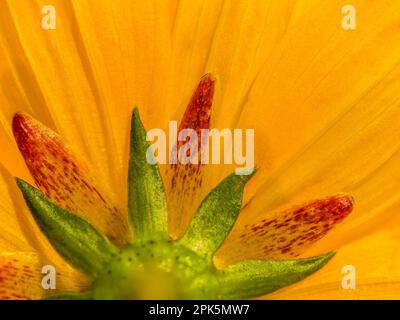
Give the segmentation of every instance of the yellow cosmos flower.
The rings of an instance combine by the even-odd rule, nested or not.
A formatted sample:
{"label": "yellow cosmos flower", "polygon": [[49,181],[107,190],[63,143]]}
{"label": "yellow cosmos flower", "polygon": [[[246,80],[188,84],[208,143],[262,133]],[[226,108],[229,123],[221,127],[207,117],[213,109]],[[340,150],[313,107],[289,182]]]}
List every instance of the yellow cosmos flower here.
{"label": "yellow cosmos flower", "polygon": [[[138,105],[145,128],[166,128],[170,119],[189,123],[199,103],[187,103],[199,96],[211,99],[212,107],[203,101],[200,110],[211,113],[211,126],[215,128],[255,128],[257,172],[245,189],[241,213],[233,229],[214,257],[214,262],[220,269],[244,259],[287,259],[311,257],[334,250],[338,252],[325,267],[308,278],[268,296],[275,299],[316,298],[399,298],[400,287],[399,220],[397,214],[400,207],[399,134],[400,50],[400,1],[352,1],[357,11],[357,29],[348,31],[341,27],[343,1],[304,0],[290,1],[204,1],[6,0],[0,2],[0,125],[1,164],[0,171],[0,299],[39,299],[51,293],[41,287],[42,265],[55,265],[57,272],[57,291],[85,292],[90,280],[69,266],[55,251],[37,227],[12,176],[17,176],[35,185],[54,202],[86,219],[106,234],[114,244],[126,244],[130,239],[126,218],[129,129],[133,106]],[[161,167],[168,204],[170,234],[176,240],[184,234],[201,200],[234,169],[229,165],[203,166],[197,180],[187,179],[165,167]],[[56,7],[57,24],[55,30],[43,30],[41,23],[45,4]],[[351,265],[356,269],[356,288],[342,289],[343,267]],[[202,90],[205,79],[212,82],[212,93]],[[166,288],[156,273],[152,282]]]}

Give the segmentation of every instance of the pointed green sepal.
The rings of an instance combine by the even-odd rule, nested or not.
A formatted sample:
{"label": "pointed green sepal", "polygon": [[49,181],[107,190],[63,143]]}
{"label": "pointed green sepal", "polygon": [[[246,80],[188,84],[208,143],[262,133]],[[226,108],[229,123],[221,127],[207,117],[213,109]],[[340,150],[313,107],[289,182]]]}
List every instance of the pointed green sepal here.
{"label": "pointed green sepal", "polygon": [[159,169],[152,156],[151,148],[150,144],[147,140],[147,135],[139,116],[139,110],[135,108],[132,116],[131,127],[131,139],[128,184],[128,194],[130,223],[136,240],[141,241],[157,238],[167,238],[167,211],[166,198],[163,184]]}
{"label": "pointed green sepal", "polygon": [[232,174],[225,178],[217,187],[212,190],[202,202],[196,212],[192,220],[186,233],[180,241],[183,245],[196,252],[201,256],[210,261],[213,255],[222,243],[232,228],[236,220],[241,208],[243,191],[246,184],[254,174],[254,170],[250,175],[240,175]]}
{"label": "pointed green sepal", "polygon": [[42,300],[92,300],[92,296],[91,292],[84,293],[74,292],[62,292],[60,293],[54,294],[46,297]]}
{"label": "pointed green sepal", "polygon": [[325,265],[334,255],[334,253],[330,253],[320,256],[311,258],[294,260],[255,260],[243,261],[230,266],[223,270],[220,280],[220,285],[221,291],[219,295],[219,299],[247,299],[267,294],[292,284],[301,280],[315,272]]}
{"label": "pointed green sepal", "polygon": [[59,254],[75,267],[90,276],[95,277],[101,273],[104,267],[110,260],[117,250],[108,240],[108,239],[90,224],[86,221],[55,204],[37,189],[32,186],[21,179],[17,179],[17,183],[34,218],[42,231]]}

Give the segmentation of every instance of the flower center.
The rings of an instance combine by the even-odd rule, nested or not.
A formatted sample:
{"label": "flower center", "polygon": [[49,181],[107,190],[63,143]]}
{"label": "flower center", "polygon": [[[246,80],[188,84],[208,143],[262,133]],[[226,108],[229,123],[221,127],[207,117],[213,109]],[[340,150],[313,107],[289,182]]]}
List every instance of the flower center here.
{"label": "flower center", "polygon": [[93,299],[209,299],[216,298],[217,280],[218,271],[205,262],[199,255],[179,244],[167,241],[150,241],[145,243],[130,245],[123,248],[116,254],[104,271],[93,284]]}

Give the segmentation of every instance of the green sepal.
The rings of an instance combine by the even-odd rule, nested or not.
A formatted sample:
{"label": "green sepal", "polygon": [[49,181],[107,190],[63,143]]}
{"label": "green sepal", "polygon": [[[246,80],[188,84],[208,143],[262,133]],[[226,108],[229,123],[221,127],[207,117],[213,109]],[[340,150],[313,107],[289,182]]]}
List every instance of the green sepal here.
{"label": "green sepal", "polygon": [[75,267],[90,276],[95,277],[102,273],[103,268],[110,260],[117,250],[108,240],[105,236],[85,220],[58,206],[37,189],[20,179],[16,179],[19,187],[31,212],[39,227],[59,254]]}
{"label": "green sepal", "polygon": [[167,231],[167,212],[166,197],[162,180],[157,164],[152,164],[147,161],[146,154],[151,146],[146,139],[147,135],[139,116],[139,112],[136,107],[133,112],[131,124],[131,138],[129,167],[128,186],[128,199],[130,223],[136,241],[144,241],[157,238],[168,238]]}
{"label": "green sepal", "polygon": [[227,177],[215,188],[210,192],[202,202],[196,212],[190,224],[188,229],[180,242],[182,244],[194,251],[211,262],[212,256],[222,243],[232,228],[237,218],[241,208],[243,191],[246,184],[254,174],[254,170],[250,175],[240,175],[232,174]]}
{"label": "green sepal", "polygon": [[44,298],[43,300],[92,300],[92,293],[90,292],[81,293],[77,292],[62,292],[56,294],[50,295]]}
{"label": "green sepal", "polygon": [[223,270],[220,280],[220,288],[219,299],[246,299],[264,295],[297,282],[305,278],[318,270],[322,267],[336,254],[332,252],[321,256],[304,259],[290,260],[253,260],[243,261],[230,266]]}

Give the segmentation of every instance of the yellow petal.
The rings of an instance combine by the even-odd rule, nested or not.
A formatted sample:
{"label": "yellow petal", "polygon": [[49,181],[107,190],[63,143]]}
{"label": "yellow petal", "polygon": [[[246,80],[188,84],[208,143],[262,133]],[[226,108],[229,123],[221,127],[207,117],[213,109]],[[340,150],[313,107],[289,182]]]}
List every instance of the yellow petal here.
{"label": "yellow petal", "polygon": [[312,11],[318,5],[320,5],[323,0],[296,0],[293,9],[291,13],[291,19],[288,28],[290,28],[295,27],[295,26],[301,19]]}
{"label": "yellow petal", "polygon": [[43,259],[37,254],[30,252],[18,252],[12,253],[2,252],[0,255],[0,300],[23,300],[40,299],[50,294],[63,291],[82,290],[86,289],[86,283],[84,278],[71,272],[65,264],[54,266],[56,273],[56,277],[55,281],[56,289],[51,289],[45,290],[42,286],[42,280],[44,276],[42,272],[42,267],[50,264]]}
{"label": "yellow petal", "polygon": [[[138,106],[142,115],[142,119],[147,128],[158,127],[164,124],[163,120],[166,73],[168,66],[170,47],[170,22],[168,1],[158,0],[144,1],[136,1],[78,0],[72,2],[71,10],[73,11],[75,32],[78,33],[84,55],[81,59],[84,67],[92,74],[93,85],[98,93],[111,126],[111,134],[116,144],[119,158],[123,171],[116,171],[119,176],[126,175],[127,170],[126,166],[128,154],[128,144],[130,117],[134,106]],[[125,181],[121,181],[125,187]]]}
{"label": "yellow petal", "polygon": [[44,291],[41,285],[41,265],[36,254],[32,253],[2,253],[0,256],[0,300],[15,300],[38,299],[42,298],[44,295]]}
{"label": "yellow petal", "polygon": [[[267,297],[273,299],[400,299],[400,254],[398,246],[400,239],[400,227],[395,228],[391,227],[377,233],[370,235],[341,248],[333,259],[322,269],[315,274],[297,284],[281,290]],[[356,289],[343,289],[342,282],[346,272],[342,273],[342,267],[352,265],[355,269]]]}
{"label": "yellow petal", "polygon": [[179,1],[174,11],[174,21],[171,36],[171,56],[169,64],[165,103],[165,121],[174,120],[179,121],[182,117],[192,94],[197,85],[199,80],[205,73],[205,65],[213,38],[214,33],[222,7],[222,0],[195,0],[193,1]]}
{"label": "yellow petal", "polygon": [[[155,125],[161,108],[159,100],[166,91],[162,88],[164,80],[162,74],[168,65],[169,49],[168,7],[166,1],[148,1],[144,2],[122,1],[115,2],[103,1],[86,1],[66,2],[41,0],[33,1],[2,1],[0,7],[0,22],[2,26],[1,41],[2,47],[12,66],[7,73],[13,80],[7,81],[10,87],[21,88],[25,96],[21,108],[28,104],[34,110],[46,110],[53,120],[49,123],[41,113],[33,112],[36,117],[56,130],[89,159],[110,196],[122,203],[125,199],[126,179],[122,179],[126,171],[129,119],[129,113],[135,104],[139,104]],[[41,10],[44,5],[54,5],[57,11],[57,29],[45,31],[41,26],[42,15]]]}
{"label": "yellow petal", "polygon": [[173,17],[171,62],[168,80],[168,91],[166,105],[168,115],[174,119],[179,119],[186,106],[186,102],[191,96],[193,88],[202,75],[209,72],[215,75],[218,79],[219,86],[216,93],[216,113],[214,120],[218,128],[231,127],[235,125],[253,81],[275,47],[290,26],[293,25],[322,0],[279,1],[273,0],[257,0],[253,1],[239,0],[233,1],[211,0],[194,0],[192,1],[181,1],[176,5],[175,1],[171,1],[170,11]]}
{"label": "yellow petal", "polygon": [[[83,69],[75,67],[81,64],[78,53],[77,44],[73,39],[70,25],[72,20],[67,10],[59,8],[57,12],[58,31],[50,34],[42,29],[40,22],[42,18],[41,9],[44,5],[53,3],[39,1],[2,1],[1,6],[1,20],[5,31],[1,34],[4,47],[12,62],[14,73],[18,74],[18,78],[33,77],[34,87],[23,87],[24,91],[34,90],[35,94],[29,100],[30,105],[36,105],[49,110],[55,125],[63,135],[67,136],[81,152],[88,155],[95,162],[101,178],[110,183],[110,174],[107,178],[108,169],[105,165],[105,159],[109,160],[104,154],[104,128],[100,119],[99,111],[95,104],[95,100]],[[78,121],[86,121],[87,127],[81,127],[78,135],[77,126]],[[90,134],[91,145],[98,148],[97,153],[86,145]],[[91,124],[87,121],[90,116],[93,120]]]}
{"label": "yellow petal", "polygon": [[41,257],[58,264],[65,265],[63,261],[51,246],[49,242],[41,232],[36,224],[25,203],[20,191],[17,186],[14,179],[7,170],[0,165],[0,235],[0,252],[34,251],[39,253]]}
{"label": "yellow petal", "polygon": [[23,218],[23,215],[17,216],[15,208],[19,205],[23,203],[22,199],[20,198],[14,181],[4,168],[0,164],[0,235],[1,233],[0,242],[0,252],[5,251],[32,251],[33,249],[25,233],[29,226]]}
{"label": "yellow petal", "polygon": [[218,77],[219,86],[215,101],[216,108],[214,114],[216,127],[223,128],[231,128],[236,127],[239,118],[251,86],[261,68],[265,63],[273,49],[285,33],[291,18],[291,14],[295,1],[267,1],[263,0],[249,1],[241,1],[225,1],[213,36],[213,40],[207,57],[205,70],[214,74]]}
{"label": "yellow petal", "polygon": [[398,164],[400,160],[400,152],[397,153],[376,170],[366,177],[351,193],[356,199],[360,199],[355,206],[356,210],[345,222],[320,242],[315,245],[309,253],[311,255],[333,249],[356,240],[362,236],[375,231],[389,222],[393,227],[400,225],[400,221],[398,214],[400,207],[400,197],[398,177]]}
{"label": "yellow petal", "polygon": [[90,174],[90,170],[84,161],[77,157],[69,147],[65,145],[58,135],[26,114],[17,113],[13,120],[13,130],[18,146],[35,181],[39,188],[51,199],[67,210],[80,215],[86,218],[96,225],[113,241],[120,244],[126,242],[129,234],[127,224],[123,212],[114,205],[95,182],[95,178]]}
{"label": "yellow petal", "polygon": [[179,0],[170,0],[169,2],[168,0],[169,8],[169,23],[171,31],[172,32],[175,23],[175,19],[177,11],[178,4]]}
{"label": "yellow petal", "polygon": [[398,25],[400,3],[395,3],[396,9],[375,3],[353,2],[357,9],[358,25],[357,30],[350,32],[342,29],[340,22],[342,17],[340,1],[325,1],[311,11],[288,32],[255,82],[240,121],[240,127],[256,128],[256,161],[261,170],[250,184],[245,197],[250,202],[243,212],[243,216],[250,218],[265,215],[282,207],[339,192],[345,192],[355,197],[355,211],[349,219],[348,224],[382,210],[374,210],[378,206],[390,206],[398,197],[400,171],[398,161],[400,128],[398,124],[400,113],[398,106],[400,79],[399,57],[397,53],[400,49],[400,35]]}
{"label": "yellow petal", "polygon": [[[1,150],[7,150],[7,152],[2,152],[0,156],[0,162],[13,174],[28,180],[30,179],[28,171],[13,138],[11,127],[12,118],[17,111],[26,111],[30,113],[35,113],[43,121],[53,127],[53,123],[44,104],[31,105],[29,101],[41,101],[42,97],[38,93],[36,80],[30,71],[29,66],[19,60],[19,67],[15,69],[11,57],[14,53],[23,55],[22,49],[19,45],[14,46],[12,52],[7,52],[4,46],[12,40],[3,34],[3,38],[0,34],[0,72],[2,76],[0,84],[0,142]],[[12,20],[2,21],[6,23],[8,27],[12,26]],[[24,70],[23,74],[16,72],[22,69]]]}
{"label": "yellow petal", "polygon": [[24,162],[23,158],[20,153],[16,145],[13,137],[8,134],[3,126],[0,123],[0,146],[1,150],[7,150],[6,152],[2,152],[0,159],[0,165],[4,166],[8,171],[14,175],[22,178],[27,181],[31,181],[32,180]]}

